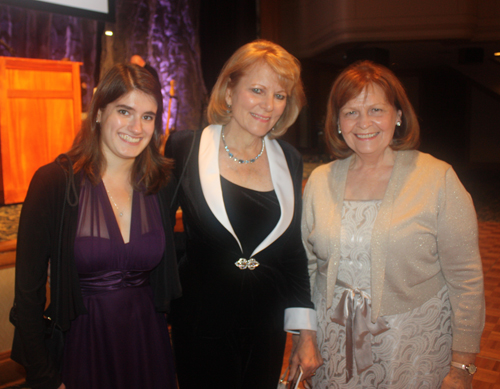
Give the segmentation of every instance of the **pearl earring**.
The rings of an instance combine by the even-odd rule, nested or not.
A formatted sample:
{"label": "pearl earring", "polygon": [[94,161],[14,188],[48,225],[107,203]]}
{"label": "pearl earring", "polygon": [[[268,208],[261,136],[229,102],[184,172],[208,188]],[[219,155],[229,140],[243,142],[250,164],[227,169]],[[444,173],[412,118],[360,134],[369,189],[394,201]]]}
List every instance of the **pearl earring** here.
{"label": "pearl earring", "polygon": [[397,121],[396,124],[396,126],[399,126],[397,127],[401,126],[401,121]]}
{"label": "pearl earring", "polygon": [[339,126],[338,129],[338,134],[342,134],[341,128]]}

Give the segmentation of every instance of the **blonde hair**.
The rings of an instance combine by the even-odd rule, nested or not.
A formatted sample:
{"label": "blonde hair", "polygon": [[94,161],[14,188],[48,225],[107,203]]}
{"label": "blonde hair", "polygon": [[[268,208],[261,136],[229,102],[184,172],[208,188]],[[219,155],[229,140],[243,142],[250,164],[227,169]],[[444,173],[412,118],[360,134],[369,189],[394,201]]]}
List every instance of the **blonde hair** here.
{"label": "blonde hair", "polygon": [[277,75],[287,93],[286,106],[284,112],[275,125],[270,136],[275,137],[283,135],[295,121],[300,111],[305,104],[305,96],[300,75],[301,68],[298,60],[279,45],[265,40],[256,40],[241,47],[231,56],[222,69],[212,91],[207,111],[208,120],[210,124],[227,124],[231,118],[231,113],[228,109],[225,98],[227,89],[232,89],[237,85],[241,78],[250,68],[259,63],[267,64]]}

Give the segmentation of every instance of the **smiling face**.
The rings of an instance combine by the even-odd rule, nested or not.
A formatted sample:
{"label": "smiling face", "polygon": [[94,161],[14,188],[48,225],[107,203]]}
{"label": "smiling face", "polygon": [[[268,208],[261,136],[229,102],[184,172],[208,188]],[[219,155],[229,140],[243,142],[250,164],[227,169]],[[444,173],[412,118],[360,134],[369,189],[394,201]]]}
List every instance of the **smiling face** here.
{"label": "smiling face", "polygon": [[254,136],[263,137],[272,129],[283,113],[285,109],[287,101],[287,94],[276,73],[272,70],[270,66],[264,63],[258,63],[242,76],[237,85],[226,90],[226,103],[231,106],[232,113],[230,121],[226,126],[228,130],[245,131]]}
{"label": "smiling face", "polygon": [[397,109],[387,101],[386,95],[381,87],[375,84],[369,84],[358,96],[348,101],[339,111],[339,126],[345,141],[350,148],[359,156],[379,157],[387,150],[393,138],[396,123],[401,120],[401,111]]}
{"label": "smiling face", "polygon": [[153,97],[138,90],[133,90],[107,105],[103,110],[99,110],[97,116],[97,121],[100,122],[101,130],[101,140],[102,150],[106,160],[108,163],[121,159],[134,160],[146,147],[150,141],[154,133],[157,104]]}

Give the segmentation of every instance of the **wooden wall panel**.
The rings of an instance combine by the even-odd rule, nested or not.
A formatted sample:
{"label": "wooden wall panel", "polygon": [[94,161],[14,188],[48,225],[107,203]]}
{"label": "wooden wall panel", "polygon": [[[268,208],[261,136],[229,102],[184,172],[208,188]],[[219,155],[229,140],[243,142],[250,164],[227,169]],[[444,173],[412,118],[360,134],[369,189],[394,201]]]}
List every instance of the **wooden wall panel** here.
{"label": "wooden wall panel", "polygon": [[0,127],[2,181],[0,190],[5,204],[23,202],[32,176],[39,167],[51,161],[59,154],[68,150],[80,126],[81,116],[81,96],[79,72],[79,63],[58,61],[36,60],[0,57]]}
{"label": "wooden wall panel", "polygon": [[8,69],[6,73],[8,80],[9,90],[25,90],[33,92],[35,94],[39,91],[52,91],[59,90],[72,91],[72,74],[52,71],[16,69]]}
{"label": "wooden wall panel", "polygon": [[300,58],[312,57],[340,45],[347,45],[363,42],[384,42],[449,40],[469,42],[489,40],[498,40],[500,29],[500,2],[496,0],[375,0],[311,0],[307,1],[297,0],[282,1],[281,10],[281,27],[280,36],[282,45]]}
{"label": "wooden wall panel", "polygon": [[[76,134],[74,126],[74,115],[75,117],[73,102],[68,99],[48,99],[45,100],[47,116],[49,129],[48,133],[47,152],[49,158],[54,158],[62,152],[69,150]],[[58,118],[56,125],[50,126],[51,118]],[[80,128],[76,128],[77,131]]]}

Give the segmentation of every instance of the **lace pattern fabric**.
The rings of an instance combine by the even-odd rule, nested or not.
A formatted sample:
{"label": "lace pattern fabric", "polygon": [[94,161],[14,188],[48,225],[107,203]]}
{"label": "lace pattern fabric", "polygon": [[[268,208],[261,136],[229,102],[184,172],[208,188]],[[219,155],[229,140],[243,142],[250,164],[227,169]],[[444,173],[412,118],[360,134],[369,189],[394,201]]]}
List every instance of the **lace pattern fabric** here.
{"label": "lace pattern fabric", "polygon": [[[319,322],[317,335],[321,353],[325,364],[318,369],[313,381],[314,388],[328,389],[339,388],[405,388],[438,388],[449,370],[452,340],[451,329],[451,310],[446,287],[420,307],[408,312],[384,317],[390,329],[373,337],[371,342],[373,365],[360,373],[354,364],[353,376],[346,384],[346,328],[332,321],[334,311],[345,289],[337,284],[332,307],[326,310],[326,299],[315,290],[313,296],[316,306]],[[370,244],[373,227],[381,201],[344,201],[342,216],[341,241],[341,260],[337,279],[343,284],[352,285],[370,294]]]}

